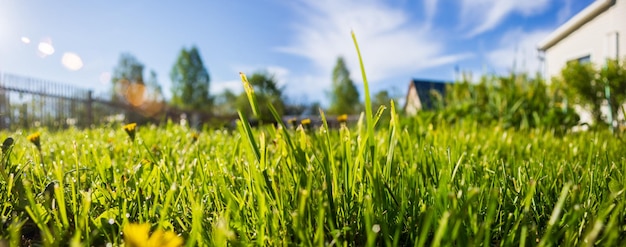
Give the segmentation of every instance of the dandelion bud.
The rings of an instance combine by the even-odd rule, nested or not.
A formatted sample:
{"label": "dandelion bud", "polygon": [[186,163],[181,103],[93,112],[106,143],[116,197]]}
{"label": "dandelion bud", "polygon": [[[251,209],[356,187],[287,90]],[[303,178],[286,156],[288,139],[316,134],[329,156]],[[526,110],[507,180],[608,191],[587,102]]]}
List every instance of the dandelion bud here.
{"label": "dandelion bud", "polygon": [[310,129],[311,121],[309,118],[305,118],[307,119],[303,119],[301,122],[301,124],[305,129],[309,130]]}
{"label": "dandelion bud", "polygon": [[124,125],[123,128],[125,131],[129,136],[132,141],[134,141],[136,132],[136,128],[137,124],[135,123],[129,123],[131,124]]}
{"label": "dandelion bud", "polygon": [[5,154],[10,147],[12,146],[14,141],[13,138],[9,137],[5,139],[2,145],[1,151],[2,149],[2,154]]}
{"label": "dandelion bud", "polygon": [[31,134],[28,136],[27,137],[28,140],[36,146],[38,150],[41,150],[40,137],[41,134],[38,132],[34,132],[36,133]]}
{"label": "dandelion bud", "polygon": [[338,115],[337,120],[338,122],[344,124],[346,123],[348,118],[347,114],[343,114],[339,116]]}

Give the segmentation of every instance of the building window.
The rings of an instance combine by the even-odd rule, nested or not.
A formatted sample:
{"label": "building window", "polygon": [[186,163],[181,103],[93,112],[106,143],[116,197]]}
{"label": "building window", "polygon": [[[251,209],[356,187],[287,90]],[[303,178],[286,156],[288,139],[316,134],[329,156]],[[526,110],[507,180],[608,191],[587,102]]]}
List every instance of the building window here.
{"label": "building window", "polygon": [[590,57],[590,55],[586,55],[586,56],[581,57],[575,60],[579,63],[582,64],[589,63],[591,62]]}
{"label": "building window", "polygon": [[570,63],[578,62],[580,64],[584,64],[589,63],[591,62],[590,55],[585,55],[587,56],[584,56],[567,61],[567,64],[572,64]]}

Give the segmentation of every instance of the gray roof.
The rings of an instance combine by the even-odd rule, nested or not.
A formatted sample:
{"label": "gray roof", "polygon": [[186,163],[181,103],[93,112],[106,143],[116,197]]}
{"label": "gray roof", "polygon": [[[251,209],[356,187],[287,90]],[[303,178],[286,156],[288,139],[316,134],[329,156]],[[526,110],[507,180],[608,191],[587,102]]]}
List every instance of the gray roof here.
{"label": "gray roof", "polygon": [[445,96],[445,93],[447,82],[434,80],[417,79],[413,79],[411,82],[414,86],[416,90],[422,105],[422,109],[433,109],[433,100],[431,96],[431,90],[437,91],[440,95]]}

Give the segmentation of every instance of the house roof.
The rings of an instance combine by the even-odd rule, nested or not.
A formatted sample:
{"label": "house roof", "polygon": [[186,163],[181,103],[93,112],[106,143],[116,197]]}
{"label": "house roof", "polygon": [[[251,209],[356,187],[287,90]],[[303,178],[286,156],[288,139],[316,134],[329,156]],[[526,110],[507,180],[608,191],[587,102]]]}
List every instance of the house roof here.
{"label": "house roof", "polygon": [[415,87],[417,93],[421,102],[423,109],[429,109],[433,107],[433,99],[431,99],[431,90],[433,90],[444,96],[447,83],[443,81],[432,80],[418,79],[413,79],[411,82],[411,86]]}
{"label": "house roof", "polygon": [[560,26],[547,37],[538,44],[538,50],[544,51],[550,48],[557,43],[582,26],[590,20],[598,16],[599,15],[615,3],[616,0],[596,0],[590,5],[574,16],[562,25]]}

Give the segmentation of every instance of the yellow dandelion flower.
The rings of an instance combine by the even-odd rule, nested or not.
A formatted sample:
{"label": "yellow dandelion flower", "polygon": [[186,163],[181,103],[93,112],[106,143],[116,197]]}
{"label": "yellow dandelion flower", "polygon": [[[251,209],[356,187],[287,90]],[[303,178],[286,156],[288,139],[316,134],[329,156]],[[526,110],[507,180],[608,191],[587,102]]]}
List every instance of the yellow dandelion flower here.
{"label": "yellow dandelion flower", "polygon": [[297,124],[297,118],[294,117],[287,120],[287,122],[293,127],[295,127]]}
{"label": "yellow dandelion flower", "polygon": [[199,138],[199,134],[197,132],[193,132],[191,135],[192,141],[193,142],[195,143]]}
{"label": "yellow dandelion flower", "polygon": [[346,123],[348,119],[348,115],[346,114],[341,114],[343,115],[339,115],[337,118],[337,121],[340,123]]}
{"label": "yellow dandelion flower", "polygon": [[40,138],[41,134],[38,132],[36,132],[27,136],[27,139],[32,143],[39,149],[41,149]]}
{"label": "yellow dandelion flower", "polygon": [[127,134],[128,134],[132,141],[134,141],[135,137],[136,129],[137,124],[135,123],[131,123],[123,126],[123,128]]}
{"label": "yellow dandelion flower", "polygon": [[302,120],[301,121],[301,126],[304,128],[302,129],[310,130],[311,128],[311,119],[307,118],[306,118]]}
{"label": "yellow dandelion flower", "polygon": [[145,223],[143,224],[128,224],[125,226],[123,231],[124,235],[124,239],[126,246],[133,247],[177,247],[183,245],[183,239],[171,231],[156,230],[150,236],[150,224]]}

